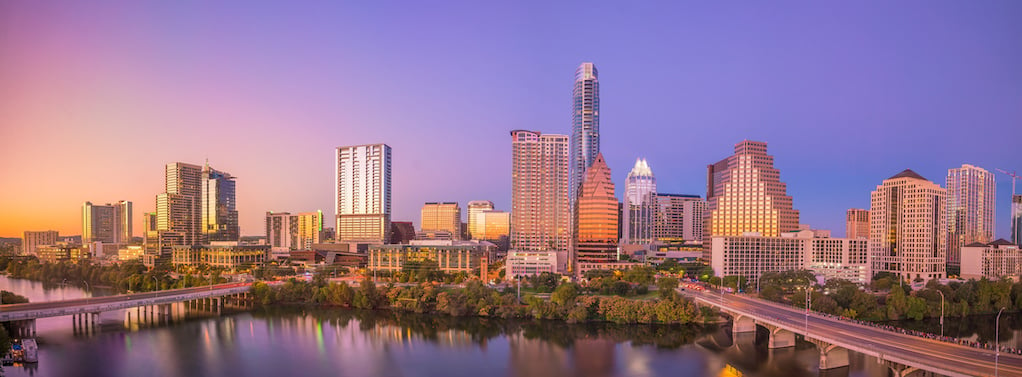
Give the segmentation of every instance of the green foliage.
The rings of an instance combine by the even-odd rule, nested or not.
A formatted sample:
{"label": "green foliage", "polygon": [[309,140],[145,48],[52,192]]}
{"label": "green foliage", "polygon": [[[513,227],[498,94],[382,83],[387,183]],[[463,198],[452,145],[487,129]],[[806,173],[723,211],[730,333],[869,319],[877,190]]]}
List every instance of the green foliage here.
{"label": "green foliage", "polygon": [[560,275],[547,272],[544,272],[529,278],[529,282],[533,289],[540,293],[549,293],[554,291],[560,283]]}
{"label": "green foliage", "polygon": [[661,298],[665,298],[670,297],[671,293],[675,292],[679,284],[678,279],[669,277],[660,278],[657,282],[657,287]]}
{"label": "green foliage", "polygon": [[[29,299],[23,296],[18,295],[12,292],[6,291],[0,291],[0,301],[3,305],[12,304],[28,303]],[[1,351],[4,348],[0,348]]]}
{"label": "green foliage", "polygon": [[200,275],[184,274],[179,278],[171,278],[168,270],[159,268],[149,271],[140,262],[127,262],[106,266],[95,265],[85,261],[77,263],[68,262],[52,263],[41,263],[37,260],[11,259],[0,257],[0,265],[6,264],[6,270],[11,277],[16,278],[38,281],[48,284],[67,284],[85,288],[108,287],[119,293],[131,291],[136,292],[193,287],[226,282],[227,280],[220,277],[220,270],[212,269],[202,271]]}
{"label": "green foliage", "polygon": [[638,266],[625,270],[623,274],[622,280],[629,282],[647,286],[654,283],[655,270],[653,268],[646,266]]}
{"label": "green foliage", "polygon": [[580,289],[578,285],[574,283],[566,283],[557,287],[551,296],[550,301],[560,306],[564,306],[570,303],[573,303],[575,299],[579,294]]}

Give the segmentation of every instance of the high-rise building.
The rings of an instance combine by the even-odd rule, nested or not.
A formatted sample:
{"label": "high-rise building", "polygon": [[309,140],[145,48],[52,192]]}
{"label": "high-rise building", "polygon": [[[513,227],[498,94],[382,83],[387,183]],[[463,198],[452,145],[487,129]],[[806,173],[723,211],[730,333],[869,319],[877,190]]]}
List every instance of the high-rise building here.
{"label": "high-rise building", "polygon": [[201,236],[202,243],[225,241],[239,241],[240,235],[236,202],[236,185],[235,178],[228,173],[215,170],[209,167],[207,162],[201,173],[201,198],[200,202],[201,218]]}
{"label": "high-rise building", "polygon": [[495,205],[490,201],[470,201],[468,204],[468,220],[467,225],[470,239],[483,239],[479,230],[484,224],[480,215],[482,211],[493,210]]}
{"label": "high-rise building", "polygon": [[657,192],[656,180],[646,160],[639,158],[626,178],[624,201],[622,212],[623,237],[621,243],[626,244],[634,244],[647,245],[652,243],[654,239],[654,224],[656,205],[655,197]]}
{"label": "high-rise building", "polygon": [[82,242],[87,245],[95,242],[110,243],[126,243],[131,241],[132,202],[122,200],[115,204],[95,205],[90,202],[84,202],[82,209]]}
{"label": "high-rise building", "polygon": [[272,255],[279,259],[287,257],[292,250],[311,250],[313,245],[322,242],[323,224],[323,218],[322,211],[301,213],[294,215],[288,212],[267,212],[265,221],[266,227],[266,239]]}
{"label": "high-rise building", "polygon": [[767,143],[747,140],[735,144],[735,154],[715,164],[708,166],[708,177],[707,210],[708,214],[704,228],[704,256],[707,260],[711,257],[706,238],[713,236],[738,236],[749,233],[757,233],[765,237],[776,237],[785,232],[797,230],[799,222],[799,212],[793,208],[792,197],[787,195],[785,183],[781,182],[778,169],[774,167],[773,156],[767,154]]}
{"label": "high-rise building", "polygon": [[697,195],[691,195],[660,193],[656,193],[655,197],[654,222],[653,236],[655,241],[663,243],[669,243],[681,241],[692,241],[703,242],[703,220],[706,209],[706,202]]}
{"label": "high-rise building", "polygon": [[143,214],[143,244],[148,245],[155,243],[158,238],[158,232],[159,230],[157,226],[158,221],[158,217],[156,212],[147,212]]}
{"label": "high-rise building", "polygon": [[157,195],[157,228],[159,232],[174,232],[173,236],[167,237],[159,237],[173,243],[160,248],[169,256],[171,245],[188,245],[200,243],[201,213],[200,199],[202,191],[202,166],[178,162],[167,164],[165,168],[165,192]]}
{"label": "high-rise building", "polygon": [[460,239],[461,231],[461,210],[458,202],[426,202],[421,210],[420,229],[424,232],[430,232],[443,231],[450,232],[454,239]]}
{"label": "high-rise building", "polygon": [[551,251],[567,251],[571,231],[570,227],[571,215],[568,196],[569,188],[569,146],[568,137],[563,135],[542,134],[536,131],[516,130],[511,132],[512,140],[512,200],[510,248],[518,250]]}
{"label": "high-rise building", "polygon": [[994,175],[986,170],[969,164],[963,164],[962,167],[949,169],[946,182],[947,196],[947,263],[950,271],[956,274],[959,272],[961,263],[961,248],[974,242],[985,243],[991,242],[994,236],[995,206],[995,198],[996,188]]}
{"label": "high-rise building", "polygon": [[117,242],[118,236],[118,225],[117,212],[114,206],[109,204],[103,205],[94,205],[90,202],[85,202],[82,207],[82,239],[84,244],[89,244],[94,242],[111,243]]}
{"label": "high-rise building", "polygon": [[611,173],[604,160],[602,154],[598,154],[594,162],[587,170],[585,179],[580,189],[576,207],[574,224],[575,230],[574,255],[569,259],[574,267],[569,266],[570,271],[577,274],[592,268],[588,264],[601,264],[617,262],[618,233],[618,203],[615,193],[615,188],[611,178]]}
{"label": "high-rise building", "polygon": [[576,69],[573,93],[572,122],[572,133],[570,143],[570,186],[569,199],[572,204],[577,197],[577,192],[585,177],[585,171],[594,161],[596,157],[600,152],[599,123],[599,88],[598,71],[593,63],[585,62]]}
{"label": "high-rise building", "polygon": [[385,144],[364,145],[337,147],[336,152],[336,174],[335,179],[336,205],[335,210],[337,239],[341,241],[364,241],[376,243],[385,243],[390,234],[391,212],[391,148]]}
{"label": "high-rise building", "polygon": [[25,231],[22,242],[22,255],[35,255],[38,247],[41,246],[49,246],[58,244],[59,235],[58,231],[48,230],[50,231]]}
{"label": "high-rise building", "polygon": [[1011,218],[1011,234],[1012,242],[1022,247],[1022,195],[1012,195]]}
{"label": "high-rise building", "polygon": [[871,195],[869,247],[873,266],[871,271],[893,273],[906,280],[921,279],[925,281],[944,278],[946,274],[947,241],[946,232],[946,190],[938,185],[927,180],[912,170],[907,169],[882,182]]}
{"label": "high-rise building", "polygon": [[869,238],[869,210],[852,208],[847,210],[846,215],[846,239]]}

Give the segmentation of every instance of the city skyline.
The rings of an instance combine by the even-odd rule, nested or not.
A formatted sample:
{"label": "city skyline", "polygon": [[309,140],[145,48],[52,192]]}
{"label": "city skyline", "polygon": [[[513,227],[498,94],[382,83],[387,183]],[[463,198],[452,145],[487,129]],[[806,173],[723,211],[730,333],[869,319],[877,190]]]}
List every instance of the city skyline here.
{"label": "city skyline", "polygon": [[[99,5],[0,4],[0,24],[12,25],[0,38],[0,55],[14,58],[0,62],[0,82],[10,83],[0,94],[0,139],[8,141],[1,153],[0,237],[20,237],[25,230],[56,230],[65,235],[81,234],[81,203],[133,202],[137,214],[157,211],[154,196],[162,192],[162,167],[174,161],[209,161],[238,177],[237,204],[242,235],[262,235],[266,210],[332,211],[331,156],[337,146],[386,143],[394,148],[393,221],[416,221],[423,202],[491,200],[497,209],[511,210],[509,131],[522,128],[569,136],[572,70],[583,62],[594,62],[601,73],[601,149],[618,185],[638,156],[656,167],[659,192],[703,195],[705,168],[741,139],[767,141],[803,223],[841,233],[847,208],[869,208],[869,194],[881,180],[907,168],[934,180],[966,163],[987,169],[1022,170],[1022,160],[1012,142],[1022,136],[1022,79],[1013,68],[1022,65],[1022,52],[1016,43],[1022,29],[1013,19],[1020,4],[927,4],[932,13],[920,14],[912,6],[844,5],[763,12],[767,5],[734,8],[723,5],[583,9],[585,23],[601,21],[617,32],[591,30],[594,44],[573,45],[578,21],[552,17],[572,9],[567,5],[479,5],[449,9],[413,5],[397,10],[370,4],[355,10],[338,5],[305,5],[266,30],[266,15],[282,12],[266,4],[237,12],[236,25],[221,25],[212,17],[163,14],[157,24],[141,26],[156,5],[136,4],[113,12]],[[996,172],[996,238],[1009,238],[1010,178]],[[347,36],[385,17],[408,21],[359,41]],[[483,23],[470,16],[482,11],[508,15]],[[961,130],[970,130],[980,142],[959,147]],[[419,46],[402,38],[414,32],[430,41]],[[238,11],[232,6],[212,5],[209,14]],[[494,122],[478,122],[496,111],[504,117]],[[905,17],[913,17],[911,30],[901,24]],[[681,47],[664,49],[657,39]],[[82,162],[90,169],[79,169],[69,161]],[[135,216],[135,227],[141,229],[142,216]],[[522,28],[521,19],[536,25]]]}

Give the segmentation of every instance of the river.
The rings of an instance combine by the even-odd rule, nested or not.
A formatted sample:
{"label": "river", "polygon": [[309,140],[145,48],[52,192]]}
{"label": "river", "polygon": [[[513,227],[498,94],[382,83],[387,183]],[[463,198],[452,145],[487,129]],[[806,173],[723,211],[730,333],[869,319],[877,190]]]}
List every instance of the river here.
{"label": "river", "polygon": [[[887,371],[872,357],[851,353],[851,366],[819,373],[817,349],[801,341],[798,347],[768,351],[765,334],[746,334],[734,340],[726,329],[695,326],[662,326],[572,325],[556,322],[433,317],[400,313],[320,309],[280,308],[233,311],[217,315],[177,305],[171,320],[139,321],[138,310],[101,313],[98,329],[86,332],[73,327],[71,317],[40,319],[37,324],[40,348],[38,364],[4,366],[4,376],[392,376],[397,377],[440,376],[530,376],[710,376],[733,375],[756,376],[888,376]],[[74,287],[45,287],[40,283],[0,276],[0,288],[23,295],[34,302],[85,297],[87,291]],[[1019,330],[1001,331],[1007,345],[1017,344]],[[992,334],[992,324],[987,320],[972,327],[986,325]],[[1017,317],[1005,322],[1022,323]]]}

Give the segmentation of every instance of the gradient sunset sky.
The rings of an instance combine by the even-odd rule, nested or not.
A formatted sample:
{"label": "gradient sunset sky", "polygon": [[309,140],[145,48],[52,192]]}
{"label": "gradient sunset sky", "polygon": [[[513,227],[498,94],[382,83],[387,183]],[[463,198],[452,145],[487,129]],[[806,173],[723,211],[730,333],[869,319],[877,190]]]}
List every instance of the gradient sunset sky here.
{"label": "gradient sunset sky", "polygon": [[[163,191],[164,164],[178,161],[209,165],[236,175],[242,235],[263,235],[265,211],[324,211],[331,225],[334,211],[334,147],[385,142],[393,148],[393,220],[418,222],[420,206],[428,201],[492,200],[500,210],[510,209],[511,129],[570,134],[573,72],[582,61],[596,62],[601,82],[601,145],[621,197],[624,178],[638,156],[647,158],[662,192],[705,195],[705,166],[731,154],[735,143],[747,139],[766,141],[804,223],[843,234],[846,208],[868,208],[871,189],[907,167],[944,186],[947,169],[965,164],[1022,171],[1022,1],[1000,1],[899,1],[727,3],[703,2],[409,2],[8,1],[0,1],[0,236],[20,237],[25,230],[58,229],[62,235],[81,234],[81,203],[134,202],[136,236],[141,234],[141,213],[155,210],[155,195]],[[998,173],[997,237],[1008,237],[1010,179]]]}

